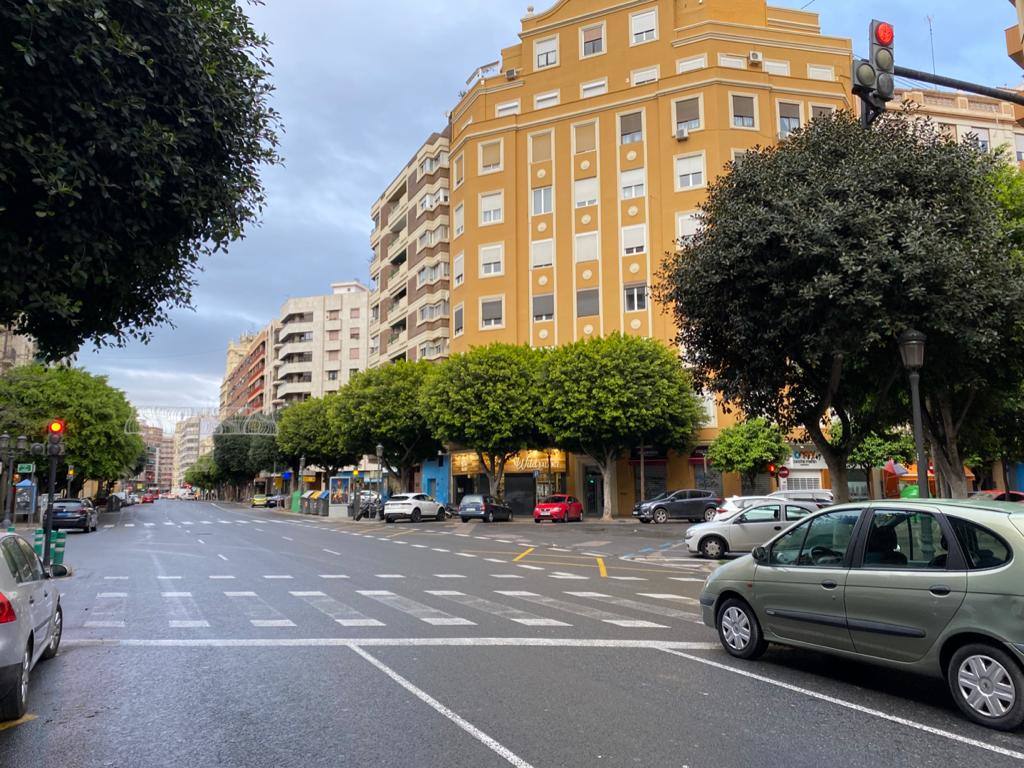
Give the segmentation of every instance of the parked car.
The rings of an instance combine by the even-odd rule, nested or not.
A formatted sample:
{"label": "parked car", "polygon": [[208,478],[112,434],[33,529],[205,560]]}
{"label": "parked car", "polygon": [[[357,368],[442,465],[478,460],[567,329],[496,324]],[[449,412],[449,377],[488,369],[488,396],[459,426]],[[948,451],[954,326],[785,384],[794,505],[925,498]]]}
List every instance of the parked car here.
{"label": "parked car", "polygon": [[546,519],[555,522],[583,521],[583,507],[581,502],[573,496],[562,494],[557,494],[543,498],[536,506],[533,514],[535,523],[539,523]]}
{"label": "parked car", "polygon": [[58,652],[62,634],[62,612],[59,592],[43,570],[41,563],[30,545],[18,535],[0,533],[0,721],[18,719],[26,714],[30,673],[39,660],[52,659]]}
{"label": "parked car", "polygon": [[149,503],[153,503],[157,499],[157,495],[151,492],[145,492],[141,497],[141,503],[144,504]]}
{"label": "parked car", "polygon": [[139,495],[133,493],[128,495],[128,506],[132,505],[139,504],[141,500]]}
{"label": "parked car", "polygon": [[250,507],[255,508],[260,507],[265,508],[269,506],[269,500],[267,495],[262,493],[258,493],[253,496]]}
{"label": "parked car", "polygon": [[287,501],[289,497],[285,494],[275,494],[267,497],[267,507],[272,508],[282,508],[287,506]]}
{"label": "parked car", "polygon": [[486,522],[493,522],[498,519],[512,521],[514,516],[512,508],[499,498],[490,495],[470,494],[463,497],[458,508],[458,513],[463,523],[467,522],[471,519],[476,518],[482,519]]}
{"label": "parked car", "polygon": [[774,499],[770,496],[733,496],[723,500],[716,510],[715,520],[726,519],[733,516],[736,512],[758,503],[771,503]]}
{"label": "parked car", "polygon": [[61,498],[54,501],[53,506],[53,521],[52,526],[54,530],[67,529],[81,529],[85,534],[98,529],[98,512],[89,499],[82,498],[66,499]]}
{"label": "parked car", "polygon": [[415,523],[420,522],[425,516],[442,522],[446,516],[445,506],[426,494],[420,493],[414,494],[397,494],[390,497],[384,505],[383,519],[388,523],[392,523],[397,519],[406,518]]}
{"label": "parked car", "polygon": [[695,521],[712,520],[723,500],[709,491],[693,489],[667,491],[648,500],[642,501],[635,506],[632,514],[643,523],[653,522],[659,524],[675,519]]}
{"label": "parked car", "polygon": [[700,597],[703,621],[717,630],[725,651],[741,659],[758,658],[770,642],[821,651],[852,659],[943,678],[962,713],[974,722],[1005,731],[1024,724],[1024,623],[1020,619],[1024,573],[1024,510],[1016,504],[970,500],[897,500],[839,506],[813,514],[744,557],[719,567],[708,579]]}
{"label": "parked car", "polygon": [[776,498],[738,510],[729,517],[695,525],[687,530],[683,539],[692,554],[699,554],[707,558],[718,559],[731,552],[748,552],[772,538],[775,534],[818,510],[814,504]]}
{"label": "parked car", "polygon": [[776,491],[768,495],[778,497],[797,501],[813,503],[820,509],[834,504],[834,497],[832,491],[825,489],[813,489],[811,490],[796,490]]}
{"label": "parked car", "polygon": [[1016,503],[1020,503],[1024,502],[1024,492],[1016,491],[1006,491],[995,489],[991,490],[986,490],[976,491],[970,494],[970,498],[974,499],[994,501],[1003,501]]}

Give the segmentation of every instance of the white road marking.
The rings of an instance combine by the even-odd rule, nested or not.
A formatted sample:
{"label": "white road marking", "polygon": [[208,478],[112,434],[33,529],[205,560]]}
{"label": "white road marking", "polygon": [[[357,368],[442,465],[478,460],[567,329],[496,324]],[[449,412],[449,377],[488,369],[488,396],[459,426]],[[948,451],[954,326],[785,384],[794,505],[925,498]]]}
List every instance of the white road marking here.
{"label": "white road marking", "polygon": [[450,550],[442,548],[432,548],[432,551],[438,552],[445,553],[449,552]]}
{"label": "white road marking", "polygon": [[228,559],[227,557],[222,554],[218,554],[217,557],[224,561],[227,561]]}
{"label": "white road marking", "polygon": [[200,522],[200,524],[208,525],[212,524],[212,522],[207,520],[198,521]]}
{"label": "white road marking", "polygon": [[424,622],[434,626],[473,626],[475,622],[460,618],[410,599],[385,590],[359,590],[358,594],[373,598],[386,606],[408,614]]}
{"label": "white road marking", "polygon": [[133,523],[127,523],[123,526],[126,527],[135,527],[135,524]]}
{"label": "white road marking", "polygon": [[300,597],[307,597],[326,596],[326,594],[320,591],[290,591],[289,594],[293,596]]}
{"label": "white road marking", "polygon": [[232,521],[228,520],[219,520],[218,522],[222,524],[231,524]]}
{"label": "white road marking", "polygon": [[453,534],[458,537],[466,538],[470,538],[470,535],[466,534],[458,533]]}
{"label": "white road marking", "polygon": [[599,609],[590,606],[549,597],[530,592],[506,592],[498,591],[497,593],[514,597],[553,609],[582,616],[618,626],[634,628],[669,628],[664,625],[657,624],[650,622],[634,620],[624,616]]}
{"label": "white road marking", "polygon": [[465,595],[465,593],[453,590],[425,590],[425,593],[436,596],[450,596]]}
{"label": "white road marking", "polygon": [[170,628],[204,628],[210,626],[208,621],[202,620],[169,620],[168,624]]}
{"label": "white road marking", "polygon": [[321,551],[334,555],[339,555],[342,553],[329,549],[325,548]]}
{"label": "white road marking", "polygon": [[155,577],[159,580],[180,580],[183,578],[180,576],[173,576],[162,575]]}
{"label": "white road marking", "polygon": [[97,599],[122,598],[126,598],[128,593],[122,592],[103,592],[97,594]]}
{"label": "white road marking", "polygon": [[202,539],[197,539],[197,542],[201,544],[205,544],[205,541]]}
{"label": "white road marking", "polygon": [[515,574],[491,574],[491,578],[510,579],[522,579],[523,577],[519,575]]}
{"label": "white road marking", "polygon": [[269,580],[290,580],[294,577],[290,575],[281,575],[273,574],[271,575],[263,575],[262,578]]}
{"label": "white road marking", "polygon": [[488,537],[480,536],[474,536],[473,538],[480,540],[488,540]]}
{"label": "white road marking", "polygon": [[463,618],[455,617],[424,617],[420,620],[434,626],[476,626],[475,622]]}
{"label": "white road marking", "polygon": [[682,611],[678,609],[605,594],[597,592],[566,592],[567,595],[594,599],[606,603],[638,611],[645,612],[698,624],[703,624],[699,615],[693,612]]}
{"label": "white road marking", "polygon": [[665,593],[638,593],[638,596],[664,600],[677,600],[695,604],[699,603],[698,599],[680,595]]}
{"label": "white road marking", "polygon": [[349,576],[342,574],[320,574],[318,578],[327,579],[347,579]]}
{"label": "white road marking", "polygon": [[230,598],[251,597],[257,597],[256,592],[250,591],[227,591],[223,593],[225,596]]}
{"label": "white road marking", "polygon": [[500,539],[495,539],[495,541],[500,543],[507,544],[512,543],[512,541],[507,539],[502,539],[498,538]]}
{"label": "white road marking", "polygon": [[455,602],[470,608],[503,618],[525,626],[555,626],[566,627],[571,625],[564,622],[546,618],[512,607],[475,596],[467,595],[463,592],[444,590],[427,590],[428,594],[449,598]]}
{"label": "white road marking", "polygon": [[258,527],[254,527],[254,530],[260,532],[264,532],[264,529]]}
{"label": "white road marking", "polygon": [[176,523],[169,521],[164,522],[165,527],[166,526],[174,526],[175,524]]}
{"label": "white road marking", "polygon": [[339,625],[347,627],[370,627],[385,626],[385,624],[379,620],[366,618],[368,619],[337,619],[335,620]]}
{"label": "white road marking", "polygon": [[485,561],[495,563],[501,563],[503,564],[508,562],[507,560],[503,560],[498,558],[484,558]]}
{"label": "white road marking", "polygon": [[706,580],[704,579],[688,577],[667,577],[671,580],[682,582],[702,583]]}
{"label": "white road marking", "polygon": [[427,545],[419,544],[412,544],[411,546],[414,548],[428,548]]}
{"label": "white road marking", "polygon": [[66,647],[171,647],[214,648],[239,647],[262,648],[323,647],[540,647],[712,651],[721,650],[719,642],[693,642],[633,639],[580,639],[529,637],[432,637],[400,638],[351,638],[321,637],[315,638],[190,638],[66,639]]}
{"label": "white road marking", "polygon": [[161,596],[165,598],[181,598],[192,597],[192,592],[162,592]]}
{"label": "white road marking", "polygon": [[107,580],[127,580],[130,578],[127,576],[105,576],[104,579]]}
{"label": "white road marking", "polygon": [[465,575],[459,574],[434,574],[435,579],[436,578],[449,579],[466,578]]}
{"label": "white road marking", "polygon": [[111,528],[115,527],[114,524],[106,524],[102,527],[107,528]]}
{"label": "white road marking", "polygon": [[107,621],[87,621],[82,625],[87,628],[123,628],[126,623],[122,620],[111,620]]}
{"label": "white road marking", "polygon": [[287,619],[250,619],[250,623],[255,627],[292,627],[296,626],[293,622]]}
{"label": "white road marking", "polygon": [[691,661],[735,674],[841,707],[850,710],[862,713],[953,741],[1024,761],[1024,753],[941,729],[825,694],[804,688],[713,660],[695,656],[670,647],[661,647],[662,651]]}
{"label": "white road marking", "polygon": [[669,628],[668,626],[649,621],[639,620],[629,620],[603,619],[604,622],[621,627],[628,628],[658,628],[665,629]]}
{"label": "white road marking", "polygon": [[571,550],[563,548],[554,547],[550,547],[548,551],[559,552],[571,552]]}
{"label": "white road marking", "polygon": [[469,558],[473,558],[478,557],[474,554],[463,552],[459,552],[454,554],[457,556],[460,556]]}
{"label": "white road marking", "polygon": [[419,699],[490,749],[516,768],[533,768],[530,764],[487,734],[435,699],[375,657],[358,647],[352,646],[352,650],[389,677],[407,691]]}
{"label": "white road marking", "polygon": [[379,596],[391,596],[395,594],[387,590],[357,590],[357,593],[361,595],[374,597]]}
{"label": "white road marking", "polygon": [[531,570],[544,570],[544,568],[542,567],[525,564],[520,563],[516,565],[521,568]]}
{"label": "white road marking", "polygon": [[294,541],[294,539],[290,537],[284,536],[282,536],[282,539],[289,541]]}
{"label": "white road marking", "polygon": [[389,579],[401,579],[405,578],[404,575],[398,574],[375,574],[376,578]]}
{"label": "white road marking", "polygon": [[145,523],[144,522],[144,527],[154,527],[155,525],[155,523],[149,522]]}
{"label": "white road marking", "polygon": [[610,576],[607,578],[623,581],[646,581],[647,579],[643,577],[629,576]]}
{"label": "white road marking", "polygon": [[208,578],[212,580],[232,580],[236,578],[235,576],[231,575],[210,575]]}
{"label": "white road marking", "polygon": [[576,574],[567,573],[563,572],[555,572],[547,575],[551,578],[559,579],[580,580],[588,580],[589,577]]}

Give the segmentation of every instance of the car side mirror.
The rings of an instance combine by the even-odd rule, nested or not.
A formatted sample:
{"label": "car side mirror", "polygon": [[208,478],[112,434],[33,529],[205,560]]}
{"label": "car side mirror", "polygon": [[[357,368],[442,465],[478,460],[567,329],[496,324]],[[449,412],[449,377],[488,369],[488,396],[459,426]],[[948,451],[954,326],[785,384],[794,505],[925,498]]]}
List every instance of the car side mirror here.
{"label": "car side mirror", "polygon": [[764,546],[757,546],[752,551],[752,556],[756,563],[764,563],[768,561],[769,556],[768,549]]}

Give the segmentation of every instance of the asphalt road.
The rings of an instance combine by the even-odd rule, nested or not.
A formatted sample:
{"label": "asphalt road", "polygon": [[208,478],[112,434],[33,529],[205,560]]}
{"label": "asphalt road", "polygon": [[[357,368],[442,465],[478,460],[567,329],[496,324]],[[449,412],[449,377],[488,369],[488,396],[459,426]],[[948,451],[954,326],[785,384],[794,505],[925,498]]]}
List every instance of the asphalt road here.
{"label": "asphalt road", "polygon": [[59,657],[35,668],[26,720],[0,726],[0,767],[45,764],[75,767],[197,766],[278,767],[394,766],[424,768],[651,766],[689,767],[1000,766],[1024,763],[1024,738],[976,727],[958,716],[941,682],[900,675],[805,652],[773,650],[757,663],[730,659],[697,616],[697,595],[712,565],[684,557],[678,546],[684,526],[569,525],[341,522],[219,504],[162,501],[103,516],[99,533],[68,535],[67,557],[75,576],[61,582],[65,638]]}

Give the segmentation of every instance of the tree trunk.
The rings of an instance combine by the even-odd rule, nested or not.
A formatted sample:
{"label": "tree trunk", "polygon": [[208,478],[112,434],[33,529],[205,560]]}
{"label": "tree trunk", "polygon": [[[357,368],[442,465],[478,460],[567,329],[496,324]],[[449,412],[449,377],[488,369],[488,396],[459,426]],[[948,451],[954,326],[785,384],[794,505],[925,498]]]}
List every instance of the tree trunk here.
{"label": "tree trunk", "polygon": [[924,431],[933,448],[932,459],[935,465],[936,484],[938,492],[940,477],[943,482],[945,494],[950,498],[967,498],[967,483],[958,444],[959,426],[955,421],[951,400],[946,394],[941,393],[929,399],[925,408]]}
{"label": "tree trunk", "polygon": [[840,451],[824,436],[819,423],[808,420],[804,425],[815,446],[821,454],[828,468],[831,480],[834,502],[843,503],[850,501],[848,479],[848,469],[847,465],[849,453],[845,451]]}
{"label": "tree trunk", "polygon": [[615,502],[617,486],[616,478],[617,458],[614,454],[605,454],[603,462],[598,462],[601,471],[603,484],[603,501],[602,520],[612,521],[616,516]]}
{"label": "tree trunk", "polygon": [[500,456],[489,453],[486,457],[479,451],[477,451],[477,456],[488,480],[489,494],[495,496],[503,496],[502,490],[502,485],[508,456]]}

